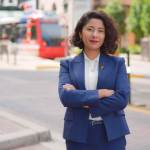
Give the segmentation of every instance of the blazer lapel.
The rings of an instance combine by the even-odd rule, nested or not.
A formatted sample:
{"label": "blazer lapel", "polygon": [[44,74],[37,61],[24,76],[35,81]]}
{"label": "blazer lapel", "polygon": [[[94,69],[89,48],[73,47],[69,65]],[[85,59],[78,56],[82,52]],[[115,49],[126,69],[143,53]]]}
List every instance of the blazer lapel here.
{"label": "blazer lapel", "polygon": [[105,75],[105,72],[104,74],[106,65],[105,59],[105,55],[104,54],[100,54],[99,62],[98,71],[98,76],[97,89],[99,89],[103,88],[103,82],[102,82]]}
{"label": "blazer lapel", "polygon": [[76,83],[78,89],[85,89],[85,73],[84,69],[85,71],[84,67],[85,69],[84,61],[84,57],[83,52],[77,56],[76,57],[73,62],[73,66],[72,70],[73,68],[73,73],[75,77],[75,80],[74,80]]}

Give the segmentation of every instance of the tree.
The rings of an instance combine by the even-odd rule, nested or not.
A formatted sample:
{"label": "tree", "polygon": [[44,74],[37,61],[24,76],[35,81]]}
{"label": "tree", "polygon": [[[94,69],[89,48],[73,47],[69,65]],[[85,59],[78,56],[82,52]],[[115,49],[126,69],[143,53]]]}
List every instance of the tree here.
{"label": "tree", "polygon": [[117,23],[118,25],[118,29],[120,33],[121,34],[123,35],[125,33],[126,29],[126,25],[125,21],[126,15],[125,11],[121,3],[120,4],[120,0],[110,0],[112,1],[108,3],[104,10],[104,11],[114,18],[114,19]]}
{"label": "tree", "polygon": [[143,35],[145,36],[149,36],[150,34],[150,2],[149,1],[145,1],[143,4],[142,10],[140,23],[141,27],[142,32],[143,30]]}
{"label": "tree", "polygon": [[137,40],[139,40],[143,35],[143,34],[140,23],[141,18],[142,6],[142,0],[138,1],[140,0],[133,0],[132,4],[131,5],[130,12],[129,10],[128,23],[128,27],[129,31],[135,33]]}
{"label": "tree", "polygon": [[133,0],[133,2],[132,2],[128,18],[128,30],[134,33],[135,33],[137,40],[138,42],[142,37],[150,35],[150,27],[149,29],[150,23],[150,8],[149,10],[150,6],[150,1],[148,0]]}

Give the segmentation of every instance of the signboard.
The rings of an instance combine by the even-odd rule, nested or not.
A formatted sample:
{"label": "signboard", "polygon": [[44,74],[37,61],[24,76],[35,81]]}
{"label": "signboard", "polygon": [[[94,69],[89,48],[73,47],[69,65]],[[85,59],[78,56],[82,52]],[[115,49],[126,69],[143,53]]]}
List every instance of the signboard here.
{"label": "signboard", "polygon": [[3,24],[9,24],[10,22],[10,24],[14,23],[18,23],[19,22],[21,17],[23,14],[23,12],[21,11],[17,11],[19,10],[15,11],[15,10],[11,11],[11,14],[10,11],[2,10],[4,11],[0,11],[0,19],[1,17],[0,21],[0,25]]}
{"label": "signboard", "polygon": [[1,0],[0,3],[0,10],[15,10],[19,9],[18,6],[18,0],[11,0],[13,1],[7,0],[2,0],[4,1]]}
{"label": "signboard", "polygon": [[36,9],[36,6],[37,0],[10,0],[12,1],[8,0],[2,0],[4,1],[1,0],[0,3],[0,10],[19,10],[23,4],[26,8],[35,9]]}

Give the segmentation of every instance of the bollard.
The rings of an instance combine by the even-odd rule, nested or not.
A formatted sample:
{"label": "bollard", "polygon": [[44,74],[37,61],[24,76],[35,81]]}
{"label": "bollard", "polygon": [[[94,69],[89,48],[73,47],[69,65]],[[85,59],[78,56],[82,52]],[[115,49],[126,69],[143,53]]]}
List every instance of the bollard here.
{"label": "bollard", "polygon": [[[128,49],[127,52],[127,60],[128,74],[129,85],[131,88],[131,76],[130,63],[130,53]],[[130,90],[129,100],[129,104],[131,104],[131,92]]]}

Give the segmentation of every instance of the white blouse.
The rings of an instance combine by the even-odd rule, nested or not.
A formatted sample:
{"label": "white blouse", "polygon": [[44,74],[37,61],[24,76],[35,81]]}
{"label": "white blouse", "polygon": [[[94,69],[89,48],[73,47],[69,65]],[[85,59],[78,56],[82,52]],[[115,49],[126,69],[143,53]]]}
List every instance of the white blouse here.
{"label": "white blouse", "polygon": [[[92,60],[87,57],[85,53],[84,53],[85,69],[85,86],[87,90],[95,90],[97,87],[98,77],[98,73],[99,59],[100,55],[99,55],[94,59]],[[99,115],[99,117],[92,118],[91,115],[92,114],[89,114],[89,120],[94,120],[99,121],[97,120],[102,120],[102,119]]]}

